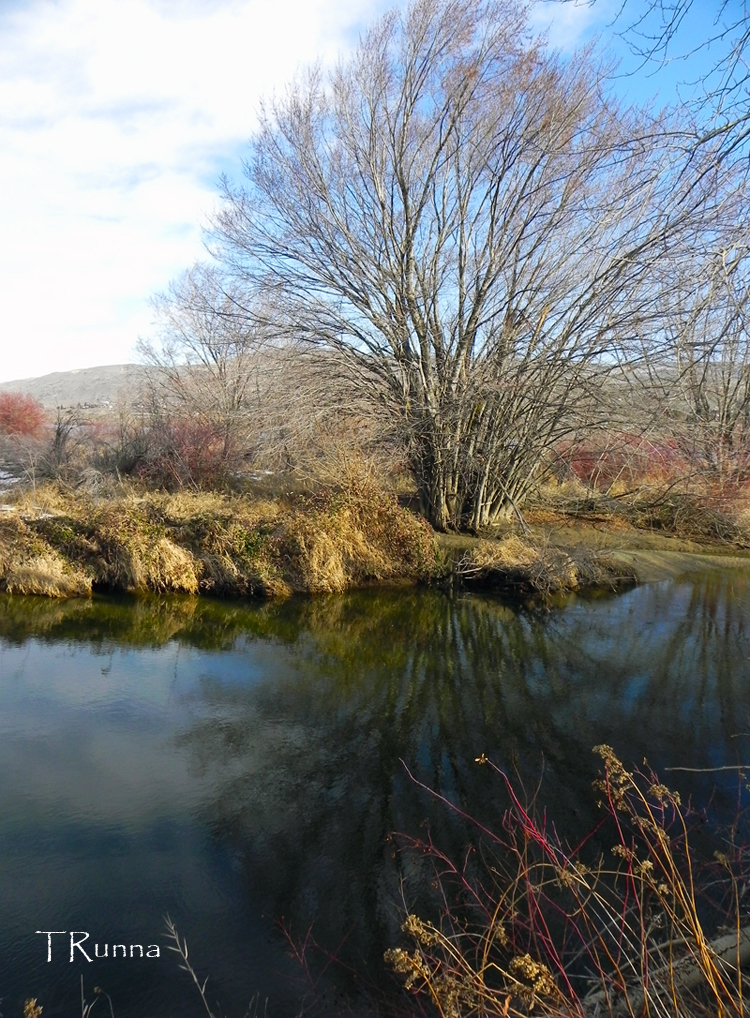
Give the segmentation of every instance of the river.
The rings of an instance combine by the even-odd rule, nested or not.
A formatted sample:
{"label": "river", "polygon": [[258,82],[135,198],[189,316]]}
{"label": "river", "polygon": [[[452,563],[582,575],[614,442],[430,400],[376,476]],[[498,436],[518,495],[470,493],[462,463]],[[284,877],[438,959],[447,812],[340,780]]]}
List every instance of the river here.
{"label": "river", "polygon": [[[608,742],[628,764],[646,760],[683,793],[731,818],[746,793],[735,773],[665,772],[671,766],[706,768],[750,761],[750,572],[718,570],[611,594],[569,596],[548,607],[520,606],[495,597],[411,589],[377,590],[275,603],[228,602],[194,598],[108,597],[62,601],[0,596],[0,1013],[20,1015],[25,997],[37,997],[47,1018],[81,1013],[81,975],[88,1002],[99,985],[112,997],[115,1015],[189,1016],[201,1013],[201,999],[165,938],[165,914],[189,942],[190,956],[216,1015],[364,1013],[397,984],[382,966],[382,951],[396,944],[413,861],[397,852],[391,833],[430,836],[455,858],[477,832],[413,781],[409,774],[488,825],[497,823],[505,805],[500,781],[474,760],[484,752],[531,795],[541,780],[539,797],[560,829],[576,835],[597,818],[591,784],[601,762],[590,749]],[[302,964],[291,951],[308,938]],[[70,932],[80,944],[70,962]],[[109,1013],[102,999],[93,1014]]]}

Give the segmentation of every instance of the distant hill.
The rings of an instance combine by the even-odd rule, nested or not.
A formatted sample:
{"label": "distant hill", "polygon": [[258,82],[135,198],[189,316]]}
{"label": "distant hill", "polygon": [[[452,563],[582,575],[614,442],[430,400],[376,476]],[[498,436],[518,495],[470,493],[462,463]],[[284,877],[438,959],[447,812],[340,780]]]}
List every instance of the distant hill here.
{"label": "distant hill", "polygon": [[138,401],[140,389],[150,370],[146,366],[135,364],[111,365],[60,372],[55,372],[35,378],[29,378],[0,383],[0,392],[7,391],[21,392],[32,396],[47,408],[67,407],[100,408],[113,407],[120,402],[127,404]]}

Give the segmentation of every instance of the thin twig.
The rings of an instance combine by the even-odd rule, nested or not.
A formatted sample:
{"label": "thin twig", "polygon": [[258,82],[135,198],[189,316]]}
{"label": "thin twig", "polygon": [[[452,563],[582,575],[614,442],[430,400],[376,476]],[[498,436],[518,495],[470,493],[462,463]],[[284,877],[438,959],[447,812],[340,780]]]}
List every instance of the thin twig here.
{"label": "thin twig", "polygon": [[208,981],[208,975],[201,984],[188,958],[188,944],[184,937],[181,942],[177,929],[168,914],[164,918],[169,937],[173,940],[177,946],[173,947],[168,945],[167,949],[171,950],[179,954],[184,963],[180,967],[189,972],[201,996],[205,1008],[209,1018],[215,1018],[208,1004],[205,993],[205,989]]}

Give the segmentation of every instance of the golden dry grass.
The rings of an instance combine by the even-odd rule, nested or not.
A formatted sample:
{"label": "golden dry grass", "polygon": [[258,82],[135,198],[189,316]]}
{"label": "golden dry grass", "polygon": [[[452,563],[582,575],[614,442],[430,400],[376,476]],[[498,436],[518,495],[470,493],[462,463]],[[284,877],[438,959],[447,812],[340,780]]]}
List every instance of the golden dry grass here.
{"label": "golden dry grass", "polygon": [[710,548],[650,531],[566,517],[548,507],[528,514],[532,532],[522,538],[511,531],[498,539],[482,540],[463,535],[436,535],[422,518],[399,506],[394,496],[360,480],[313,496],[277,499],[204,492],[145,492],[124,485],[104,498],[51,485],[15,497],[15,502],[0,507],[0,591],[63,597],[85,595],[96,589],[271,597],[293,594],[338,592],[367,583],[455,578],[469,586],[491,587],[519,594],[542,594],[656,578],[651,564],[636,549],[656,547],[693,553],[688,563],[683,556],[674,568],[690,569]]}
{"label": "golden dry grass", "polygon": [[606,555],[583,547],[565,549],[538,538],[528,537],[524,538],[511,534],[497,541],[481,540],[464,552],[455,564],[455,571],[466,584],[520,589],[541,593],[572,590],[585,586],[612,586],[635,579],[633,572]]}
{"label": "golden dry grass", "polygon": [[53,548],[36,536],[33,530],[17,511],[4,514],[0,521],[0,587],[9,593],[42,595],[52,597],[66,597],[87,595],[91,593],[91,578],[83,571],[68,561]]}
{"label": "golden dry grass", "polygon": [[435,566],[434,534],[425,522],[399,506],[395,498],[372,486],[352,485],[292,503],[210,493],[145,493],[124,487],[117,495],[101,499],[53,485],[20,497],[0,519],[0,590],[66,596],[89,593],[94,588],[136,591],[210,593],[232,596],[281,596],[296,592],[333,592],[375,581],[425,578]]}
{"label": "golden dry grass", "polygon": [[70,597],[90,595],[92,586],[90,578],[79,570],[74,569],[53,551],[13,564],[3,575],[4,587],[7,593],[40,595],[54,597]]}

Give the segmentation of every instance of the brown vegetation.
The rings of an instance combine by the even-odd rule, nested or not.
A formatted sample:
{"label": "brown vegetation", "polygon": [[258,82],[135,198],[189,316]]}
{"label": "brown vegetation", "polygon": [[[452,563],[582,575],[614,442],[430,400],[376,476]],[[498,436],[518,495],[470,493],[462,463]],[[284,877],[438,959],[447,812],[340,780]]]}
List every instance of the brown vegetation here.
{"label": "brown vegetation", "polygon": [[619,479],[601,485],[590,478],[580,479],[574,475],[562,483],[551,481],[538,486],[524,507],[529,519],[565,519],[582,522],[594,521],[613,529],[630,529],[668,534],[709,545],[729,545],[739,548],[750,547],[750,491],[742,490],[717,494],[710,486],[680,472],[676,466],[670,473],[648,473],[633,477],[626,483]]}
{"label": "brown vegetation", "polygon": [[520,537],[511,534],[498,541],[481,540],[463,553],[455,562],[454,572],[466,585],[525,591],[544,594],[590,586],[613,587],[636,580],[635,573],[605,554],[582,547],[574,549],[554,545],[544,538]]}
{"label": "brown vegetation", "polygon": [[126,488],[104,500],[53,485],[19,498],[0,515],[0,588],[10,592],[67,596],[99,589],[270,596],[302,592],[333,592],[374,581],[425,578],[435,566],[434,540],[430,527],[377,488],[331,489],[308,499],[256,501],[248,497],[201,493],[141,493]]}
{"label": "brown vegetation", "polygon": [[0,517],[0,588],[8,593],[25,594],[35,594],[57,597],[79,596],[91,593],[91,578],[37,534],[36,530],[28,515],[19,509],[9,510],[4,511]]}
{"label": "brown vegetation", "polygon": [[[529,511],[526,533],[510,527],[494,536],[435,535],[426,520],[399,505],[396,497],[360,475],[338,486],[321,487],[316,494],[278,494],[278,483],[259,484],[256,496],[198,491],[154,492],[120,483],[98,493],[51,483],[17,495],[0,508],[0,591],[65,597],[91,594],[93,589],[261,597],[285,596],[292,593],[332,593],[375,582],[435,582],[535,596],[594,587],[614,589],[625,584],[705,567],[713,561],[704,553],[720,549],[706,544],[707,534],[698,534],[695,541],[671,539],[636,527],[623,516],[606,512],[607,499],[589,493],[589,503],[572,513],[556,508],[548,488],[546,508]],[[722,566],[746,562],[735,547],[732,559],[718,558]],[[572,496],[568,487],[560,497],[568,504]]]}
{"label": "brown vegetation", "polygon": [[[697,828],[706,822],[649,770],[628,772],[609,746],[598,746],[604,772],[595,785],[603,815],[598,827],[573,848],[567,847],[549,820],[522,803],[508,778],[483,756],[476,761],[493,769],[508,791],[509,807],[495,832],[477,823],[484,865],[472,866],[473,852],[455,863],[431,841],[406,840],[405,848],[433,860],[440,899],[439,914],[430,922],[409,914],[402,928],[413,950],[399,947],[386,952],[386,960],[404,979],[407,990],[427,999],[443,1018],[463,1016],[617,1016],[738,1015],[748,1013],[741,966],[750,960],[750,930],[742,924],[747,852],[738,842],[736,825],[715,840],[716,853],[697,852]],[[593,839],[607,847],[600,855],[590,847]]]}

